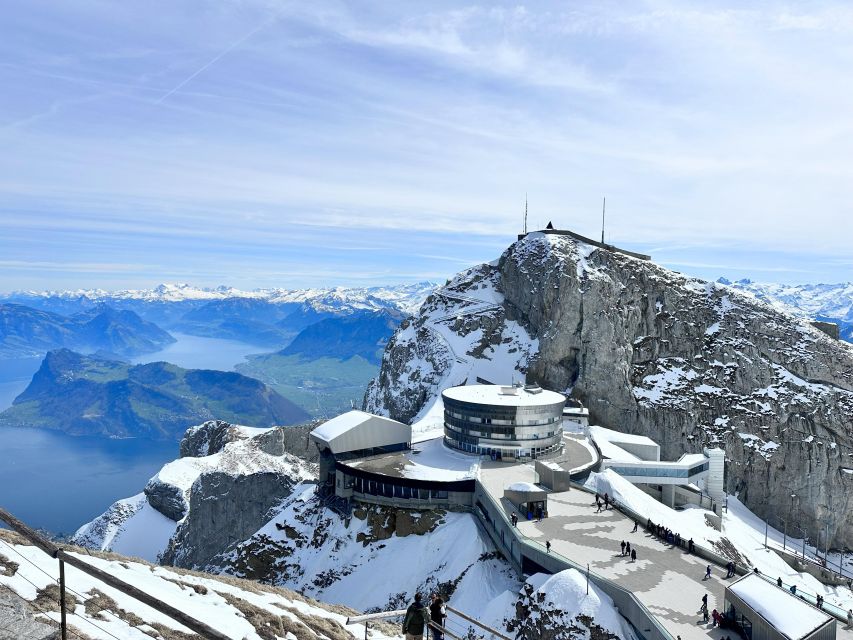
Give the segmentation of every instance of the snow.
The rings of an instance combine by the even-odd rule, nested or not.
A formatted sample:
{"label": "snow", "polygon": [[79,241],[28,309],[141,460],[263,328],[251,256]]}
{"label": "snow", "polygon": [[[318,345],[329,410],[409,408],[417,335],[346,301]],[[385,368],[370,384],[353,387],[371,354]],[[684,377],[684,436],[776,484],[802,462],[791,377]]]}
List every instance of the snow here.
{"label": "snow", "polygon": [[654,446],[659,446],[656,442],[647,436],[625,433],[595,425],[590,425],[589,431],[599,445],[601,441],[629,443]]}
{"label": "snow", "polygon": [[[600,473],[592,473],[584,486],[601,494],[607,492],[616,499],[617,503],[626,505],[634,511],[679,533],[683,539],[693,538],[697,545],[711,548],[725,539],[733,545],[749,565],[756,567],[766,576],[781,577],[786,586],[796,584],[800,594],[823,595],[826,604],[833,605],[845,611],[853,607],[853,592],[845,586],[827,586],[809,574],[797,572],[772,549],[782,550],[785,536],[782,531],[766,525],[764,521],[750,511],[736,496],[729,495],[722,520],[722,532],[708,526],[705,516],[713,513],[689,504],[679,511],[668,508],[610,469]],[[801,550],[802,540],[793,538],[794,532],[789,530],[786,542],[787,549]],[[764,549],[765,531],[767,531],[769,549]]]}
{"label": "snow", "polygon": [[541,492],[544,490],[532,483],[526,482],[515,482],[506,487],[505,490],[509,491],[522,492]]}
{"label": "snow", "polygon": [[[537,393],[533,393],[523,388],[502,386],[498,384],[488,385],[477,384],[473,385],[460,386],[447,389],[442,393],[448,399],[478,404],[515,407],[544,406],[565,403],[565,396],[548,390],[541,390]],[[509,388],[515,389],[513,393],[504,392]]]}
{"label": "snow", "polygon": [[[74,554],[86,562],[172,605],[196,619],[204,622],[236,640],[259,640],[263,637],[237,608],[226,601],[225,595],[235,596],[276,616],[288,616],[298,621],[300,616],[287,611],[285,607],[301,613],[323,618],[345,625],[346,615],[331,612],[317,603],[305,602],[298,596],[288,597],[285,592],[266,591],[262,585],[254,584],[247,590],[218,581],[213,577],[183,575],[169,569],[127,560],[115,561],[87,555]],[[179,632],[189,633],[188,629],[162,614],[66,564],[66,581],[78,601],[74,614],[68,618],[73,630],[77,630],[96,640],[111,640],[116,637],[129,640],[150,640],[151,636],[143,632],[146,625],[134,627],[120,618],[120,609],[138,616],[148,624],[159,624]],[[35,600],[37,588],[42,589],[58,580],[58,562],[36,547],[0,542],[0,554],[13,559],[22,560],[14,576],[0,575],[0,586],[8,587],[26,600]],[[90,615],[80,600],[94,595],[96,590],[115,601],[116,609]],[[357,637],[364,637],[364,625],[352,625],[346,628]],[[59,612],[47,614],[50,619],[58,622]]]}
{"label": "snow", "polygon": [[329,443],[349,431],[359,426],[371,421],[378,421],[383,427],[386,425],[390,427],[396,426],[401,428],[402,424],[384,417],[375,415],[358,410],[351,410],[327,421],[320,425],[311,432],[311,436]]}
{"label": "snow", "polygon": [[412,450],[396,454],[353,461],[345,463],[351,467],[358,468],[373,467],[373,471],[383,471],[374,467],[384,459],[400,457],[402,461],[402,465],[394,470],[394,474],[406,478],[449,482],[476,478],[480,463],[480,457],[457,451],[449,448],[443,443],[443,436],[414,444]]}
{"label": "snow", "polygon": [[787,591],[753,574],[749,574],[727,587],[779,631],[794,640],[804,637],[832,619],[818,609],[807,604]]}

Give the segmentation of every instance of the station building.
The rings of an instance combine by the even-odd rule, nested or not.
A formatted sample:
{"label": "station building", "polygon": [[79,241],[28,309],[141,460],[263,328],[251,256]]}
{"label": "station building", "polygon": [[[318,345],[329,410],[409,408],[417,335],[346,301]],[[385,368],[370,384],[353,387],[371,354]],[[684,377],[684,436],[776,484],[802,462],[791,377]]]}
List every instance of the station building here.
{"label": "station building", "polygon": [[482,384],[453,387],[442,392],[444,407],[444,440],[449,447],[469,453],[489,456],[497,460],[512,461],[537,458],[562,451],[563,430],[562,423],[566,397],[558,393],[541,389],[538,385],[508,386]]}
{"label": "station building", "polygon": [[726,586],[725,590],[724,613],[746,640],[835,640],[837,625],[836,620],[825,612],[753,572]]}

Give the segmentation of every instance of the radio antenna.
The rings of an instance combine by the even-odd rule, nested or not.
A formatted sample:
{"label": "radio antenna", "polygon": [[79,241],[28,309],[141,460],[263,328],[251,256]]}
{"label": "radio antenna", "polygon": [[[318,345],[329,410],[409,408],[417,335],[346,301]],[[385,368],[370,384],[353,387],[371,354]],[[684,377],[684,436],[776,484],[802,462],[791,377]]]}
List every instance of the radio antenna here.
{"label": "radio antenna", "polygon": [[602,224],[601,243],[605,245],[605,217],[606,201],[606,197],[603,198],[602,215]]}

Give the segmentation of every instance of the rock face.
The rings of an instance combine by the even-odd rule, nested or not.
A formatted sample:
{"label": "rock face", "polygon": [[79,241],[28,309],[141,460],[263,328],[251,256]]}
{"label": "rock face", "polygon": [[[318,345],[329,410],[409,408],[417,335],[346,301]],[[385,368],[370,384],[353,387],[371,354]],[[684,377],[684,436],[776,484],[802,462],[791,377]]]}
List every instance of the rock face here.
{"label": "rock face", "polygon": [[691,279],[648,262],[584,244],[567,237],[534,233],[511,246],[496,263],[463,272],[428,299],[412,322],[402,324],[384,354],[381,372],[366,393],[365,407],[403,421],[425,416],[441,389],[478,378],[500,383],[519,375],[582,400],[597,423],[631,433],[646,434],[661,444],[663,457],[671,459],[710,445],[724,447],[730,460],[728,485],[758,516],[789,518],[814,539],[828,525],[833,545],[853,545],[853,347],[828,337],[804,321],[722,284]]}
{"label": "rock face", "polygon": [[291,494],[295,483],[289,476],[273,472],[259,472],[248,475],[231,475],[226,473],[214,471],[203,474],[194,482],[190,493],[189,514],[179,527],[162,558],[163,564],[189,568],[205,566],[212,558],[224,551],[236,541],[245,540],[267,522],[269,510]]}

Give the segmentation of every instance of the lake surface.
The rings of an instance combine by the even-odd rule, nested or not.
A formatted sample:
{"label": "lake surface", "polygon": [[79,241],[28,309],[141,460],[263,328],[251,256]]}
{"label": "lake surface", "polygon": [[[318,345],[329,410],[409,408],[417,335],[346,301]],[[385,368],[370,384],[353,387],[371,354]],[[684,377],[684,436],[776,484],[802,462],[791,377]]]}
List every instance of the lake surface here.
{"label": "lake surface", "polygon": [[184,368],[199,369],[210,369],[226,371],[232,371],[236,365],[244,362],[248,355],[271,352],[271,349],[232,340],[201,337],[178,333],[169,332],[178,341],[159,351],[134,358],[130,361],[136,364],[142,364],[160,361],[165,361]]}
{"label": "lake surface", "polygon": [[[21,428],[0,428],[0,505],[30,525],[56,533],[72,533],[82,525],[101,514],[115,501],[141,492],[148,480],[166,463],[178,457],[178,442],[155,442],[135,439],[119,440],[91,437],[74,437],[52,431]],[[177,342],[160,351],[133,359],[136,364],[158,361],[165,361],[187,368],[200,368],[230,371],[248,355],[264,352],[263,348],[235,341],[172,333]],[[0,410],[11,406],[12,400],[26,388],[42,359],[0,360]]]}
{"label": "lake surface", "polygon": [[165,463],[178,457],[178,443],[68,436],[64,434],[46,430],[8,427],[0,429],[0,505],[31,526],[43,528],[55,533],[73,533],[80,526],[102,513],[115,501],[141,492],[147,482]]}

